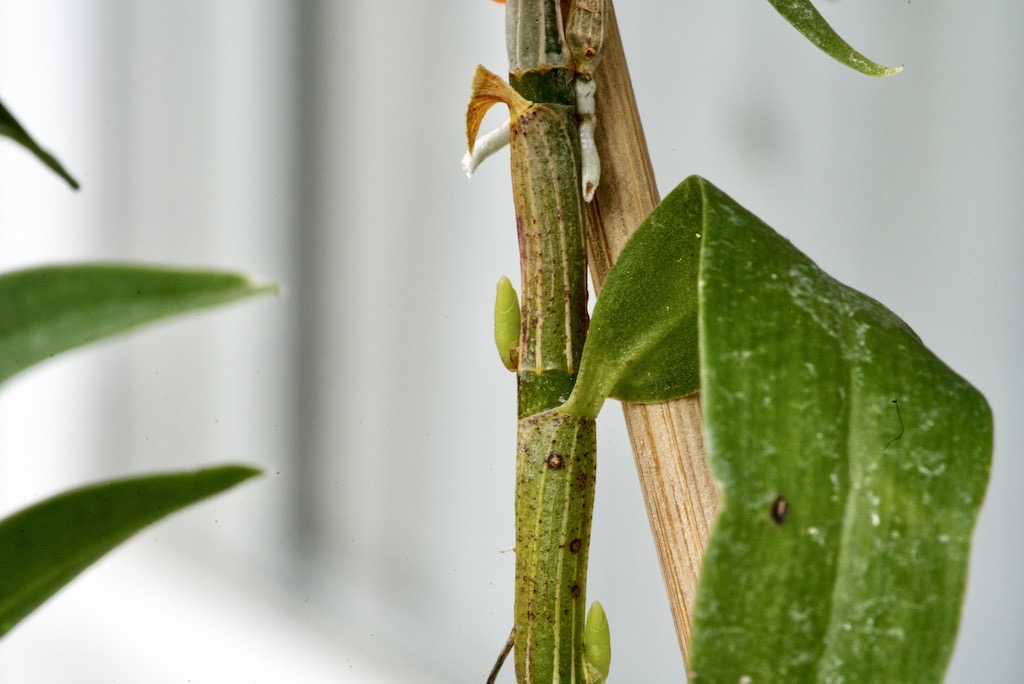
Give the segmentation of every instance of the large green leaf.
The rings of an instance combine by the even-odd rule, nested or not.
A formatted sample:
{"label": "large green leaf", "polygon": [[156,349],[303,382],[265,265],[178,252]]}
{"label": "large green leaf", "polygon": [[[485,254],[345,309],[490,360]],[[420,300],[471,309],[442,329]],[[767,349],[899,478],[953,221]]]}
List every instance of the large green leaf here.
{"label": "large green leaf", "polygon": [[697,348],[697,277],[701,239],[701,193],[696,185],[682,184],[661,202],[630,239],[608,274],[596,303],[582,357],[580,371],[572,394],[561,410],[595,418],[606,397],[635,402],[665,401],[692,393],[700,387]]}
{"label": "large green leaf", "polygon": [[[885,682],[938,681],[947,665],[959,620],[970,537],[987,483],[992,443],[991,413],[982,395],[935,357],[903,322],[875,301],[834,281],[780,236],[708,182],[693,176],[671,193],[629,241],[599,297],[575,393],[560,410],[589,415],[619,386],[642,387],[649,400],[667,400],[691,390],[697,346],[709,460],[720,491],[721,509],[703,564],[695,617],[691,668],[702,682]],[[695,236],[699,241],[699,273],[693,273]],[[688,338],[699,323],[699,346]]]}
{"label": "large green leaf", "polygon": [[809,0],[768,0],[773,7],[793,26],[821,50],[841,63],[860,72],[868,75],[885,77],[898,73],[903,67],[888,68],[880,65],[869,59],[853,48],[835,32]]}
{"label": "large green leaf", "polygon": [[78,182],[70,175],[56,158],[40,146],[36,142],[21,125],[4,105],[0,101],[0,135],[11,138],[25,147],[52,170],[62,177],[72,188],[77,190],[79,186]]}
{"label": "large green leaf", "polygon": [[45,267],[0,275],[0,383],[22,370],[56,354],[168,316],[215,305],[274,290],[273,286],[254,283],[245,277],[228,273],[176,270],[135,266],[94,264],[86,265]]}
{"label": "large green leaf", "polygon": [[960,616],[971,533],[987,483],[992,445],[991,413],[982,395],[935,357],[902,321],[875,301],[833,280],[778,234],[704,180],[689,179],[704,195],[700,317],[703,404],[710,464],[721,494],[721,508],[703,565],[695,618],[691,668],[702,682],[940,682],[951,652]]}
{"label": "large green leaf", "polygon": [[17,623],[96,560],[144,527],[188,505],[218,493],[258,474],[258,470],[241,466],[223,466],[197,471],[132,478],[90,486],[62,494],[26,509],[0,522],[0,636],[4,635]]}

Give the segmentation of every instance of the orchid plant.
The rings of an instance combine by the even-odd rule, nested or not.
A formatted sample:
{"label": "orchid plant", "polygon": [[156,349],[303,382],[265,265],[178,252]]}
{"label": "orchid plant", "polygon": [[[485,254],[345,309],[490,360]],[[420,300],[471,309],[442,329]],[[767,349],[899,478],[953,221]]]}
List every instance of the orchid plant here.
{"label": "orchid plant", "polygon": [[[489,682],[511,651],[519,684],[606,681],[612,637],[600,603],[586,611],[587,556],[596,467],[596,418],[608,397],[631,403],[665,402],[700,393],[707,458],[718,496],[717,519],[703,559],[693,609],[687,666],[692,678],[704,682],[895,682],[940,680],[950,657],[962,603],[970,537],[987,483],[992,445],[991,411],[979,392],[935,357],[901,319],[874,300],[835,281],[786,240],[708,180],[691,176],[660,202],[630,237],[601,285],[591,317],[587,309],[587,258],[599,246],[602,210],[619,199],[601,185],[602,158],[617,152],[600,139],[603,93],[595,78],[612,38],[612,0],[507,0],[508,82],[479,66],[467,115],[467,174],[505,145],[510,145],[512,186],[520,251],[522,304],[507,278],[499,281],[495,328],[499,356],[518,379],[515,623]],[[900,72],[866,58],[841,39],[807,0],[769,0],[782,16],[825,53],[863,74],[884,77]],[[508,107],[509,121],[485,136],[477,136],[483,115],[496,103]]]}

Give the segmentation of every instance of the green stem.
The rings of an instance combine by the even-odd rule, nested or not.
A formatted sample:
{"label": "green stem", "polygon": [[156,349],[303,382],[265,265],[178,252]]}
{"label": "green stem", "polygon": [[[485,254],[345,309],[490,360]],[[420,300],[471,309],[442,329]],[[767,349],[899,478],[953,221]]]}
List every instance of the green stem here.
{"label": "green stem", "polygon": [[583,642],[587,561],[594,491],[596,425],[593,420],[550,411],[566,401],[575,382],[588,323],[585,230],[580,173],[580,150],[573,86],[574,72],[564,38],[558,0],[509,0],[508,5],[508,46],[511,84],[532,106],[511,121],[512,178],[522,273],[522,314],[518,375],[518,408],[519,418],[516,507],[515,668],[519,684],[584,681]]}
{"label": "green stem", "polygon": [[585,270],[586,266],[583,214],[579,175],[579,149],[573,108],[566,105],[537,103],[511,127],[513,191],[520,250],[522,315],[518,377],[520,419],[563,404],[571,392],[577,374],[588,322]]}
{"label": "green stem", "polygon": [[549,411],[520,419],[517,467],[516,522],[515,669],[519,683],[584,682],[583,643],[587,565],[595,480],[596,424],[590,419]]}
{"label": "green stem", "polygon": [[[580,176],[580,155],[574,99],[563,100],[562,84],[568,81],[571,94],[571,71],[562,67],[509,73],[513,85],[523,97],[534,104],[511,124],[512,183],[520,250],[522,285],[522,331],[520,339],[519,391],[519,418],[556,407],[567,399],[574,384],[588,324],[587,304],[585,231]],[[514,35],[544,39],[541,33],[522,30]],[[557,1],[545,4],[545,11],[557,13]],[[521,17],[512,10],[518,3],[510,2],[509,14]],[[516,50],[510,45],[510,56]],[[537,99],[549,95],[552,99]]]}
{"label": "green stem", "polygon": [[555,412],[569,397],[576,380],[588,325],[585,232],[581,170],[581,147],[576,108],[575,71],[566,45],[558,0],[508,0],[508,44],[511,86],[479,66],[467,115],[467,140],[472,150],[481,121],[490,107],[500,102],[508,105],[512,180],[521,263],[522,289],[518,354],[509,353],[504,308],[496,321],[497,339],[503,361],[517,372],[519,425],[516,509],[517,543],[514,659],[518,684],[604,680],[607,629],[603,620],[595,653],[599,656],[588,670],[584,662],[584,621],[586,567],[593,502],[596,427],[592,418]]}

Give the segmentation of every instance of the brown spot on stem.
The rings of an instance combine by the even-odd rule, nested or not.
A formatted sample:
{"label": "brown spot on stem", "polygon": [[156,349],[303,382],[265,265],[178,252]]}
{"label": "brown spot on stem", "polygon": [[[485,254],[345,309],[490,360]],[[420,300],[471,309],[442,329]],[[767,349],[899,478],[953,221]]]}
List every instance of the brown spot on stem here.
{"label": "brown spot on stem", "polygon": [[578,553],[581,548],[582,544],[581,540],[578,538],[574,538],[569,544],[569,548],[570,552],[574,553]]}
{"label": "brown spot on stem", "polygon": [[552,470],[558,470],[562,468],[564,464],[564,460],[562,455],[558,454],[550,454],[545,461],[548,468]]}
{"label": "brown spot on stem", "polygon": [[576,583],[574,583],[571,588],[571,592],[574,598],[578,598],[580,596],[581,592],[580,586]]}

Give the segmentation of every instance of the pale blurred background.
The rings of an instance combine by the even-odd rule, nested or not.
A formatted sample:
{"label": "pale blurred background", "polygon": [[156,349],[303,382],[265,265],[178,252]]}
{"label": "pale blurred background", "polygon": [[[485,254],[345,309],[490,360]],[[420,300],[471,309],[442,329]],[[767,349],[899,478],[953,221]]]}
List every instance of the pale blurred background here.
{"label": "pale blurred background", "polygon": [[[0,0],[0,98],[83,182],[77,195],[10,141],[0,141],[0,268],[59,261],[121,259],[234,268],[284,283],[286,295],[187,318],[50,362],[11,381],[0,394],[0,513],[87,480],[224,461],[259,463],[267,476],[148,530],[96,566],[0,642],[0,681],[20,684],[386,682],[482,682],[512,623],[513,538],[514,382],[497,360],[489,330],[494,281],[518,270],[506,154],[489,163],[470,181],[459,170],[469,80],[476,63],[503,71],[503,9],[489,1]],[[912,325],[933,350],[986,394],[995,410],[997,442],[992,482],[977,532],[966,610],[949,682],[1020,682],[1024,676],[1024,463],[1022,317],[1024,238],[1024,4],[1009,1],[948,3],[865,0],[819,3],[832,25],[873,59],[907,67],[899,77],[880,82],[849,71],[817,52],[764,2],[637,0],[617,7],[661,192],[693,172],[706,176],[793,241],[839,279],[881,300]],[[684,674],[619,409],[611,404],[600,423],[600,465],[589,596],[603,600],[614,634],[613,682],[681,682]]]}

